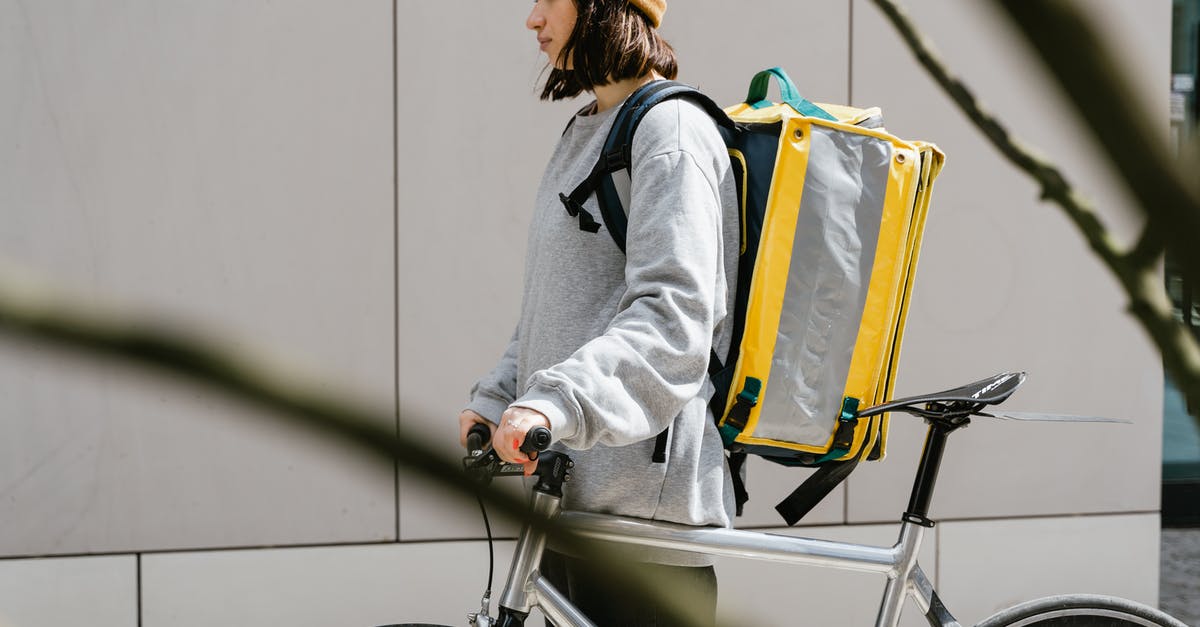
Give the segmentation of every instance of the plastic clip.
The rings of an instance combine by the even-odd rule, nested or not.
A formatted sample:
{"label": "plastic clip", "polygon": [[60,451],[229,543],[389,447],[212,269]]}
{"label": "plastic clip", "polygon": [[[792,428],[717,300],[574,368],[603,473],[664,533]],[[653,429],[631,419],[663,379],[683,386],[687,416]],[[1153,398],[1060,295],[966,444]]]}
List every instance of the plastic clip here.
{"label": "plastic clip", "polygon": [[581,204],[575,201],[565,194],[560,193],[559,197],[567,212],[572,217],[578,217],[580,229],[590,233],[595,233],[599,231],[600,225],[589,212],[584,209]]}

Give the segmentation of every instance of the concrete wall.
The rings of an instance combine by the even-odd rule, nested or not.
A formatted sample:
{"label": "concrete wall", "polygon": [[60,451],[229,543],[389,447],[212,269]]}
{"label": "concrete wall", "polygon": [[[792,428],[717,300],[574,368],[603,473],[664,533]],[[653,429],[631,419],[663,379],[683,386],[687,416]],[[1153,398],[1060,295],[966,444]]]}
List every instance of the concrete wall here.
{"label": "concrete wall", "polygon": [[[472,380],[492,366],[515,321],[529,207],[544,160],[576,103],[539,103],[534,90],[542,65],[519,3],[239,1],[192,3],[0,0],[0,263],[70,288],[91,304],[137,307],[188,321],[241,347],[263,349],[392,415],[398,428],[419,430],[453,448],[456,414]],[[755,70],[782,64],[812,100],[882,106],[892,132],[937,142],[950,157],[934,195],[897,393],[937,390],[1010,368],[1031,373],[1011,408],[1130,417],[1133,427],[976,423],[953,438],[932,508],[938,524],[922,558],[951,609],[967,624],[1018,600],[1055,592],[1093,590],[1156,602],[1162,367],[1123,307],[1124,299],[1067,221],[991,150],[926,77],[869,1],[843,0],[810,12],[784,0],[754,0],[754,19],[729,20],[727,2],[673,2],[663,30],[682,56],[683,76],[724,103],[737,101]],[[365,624],[418,619],[458,624],[477,603],[486,559],[477,512],[357,454],[255,419],[254,411],[189,387],[0,337],[0,624]],[[1124,242],[1136,237],[1139,222],[1054,89],[987,3],[909,0],[910,11],[948,59],[1013,128],[1063,165]],[[727,559],[719,564],[723,611],[773,625],[783,609],[811,614],[816,624],[869,624],[881,582],[869,575],[798,571]],[[924,431],[915,420],[897,416],[886,461],[862,467],[805,521],[804,535],[891,544]],[[1166,129],[1170,2],[1106,0],[1090,4]],[[777,526],[772,506],[804,473],[757,463],[751,469],[751,505],[741,527]]]}

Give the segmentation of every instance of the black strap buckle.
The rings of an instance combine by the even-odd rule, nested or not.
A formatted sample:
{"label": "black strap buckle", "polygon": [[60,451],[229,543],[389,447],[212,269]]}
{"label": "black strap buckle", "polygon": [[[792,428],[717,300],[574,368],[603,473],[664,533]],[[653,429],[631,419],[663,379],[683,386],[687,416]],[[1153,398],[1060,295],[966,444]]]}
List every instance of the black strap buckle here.
{"label": "black strap buckle", "polygon": [[852,448],[853,444],[854,436],[858,423],[858,418],[854,417],[849,420],[839,420],[837,428],[835,432],[832,449],[842,450],[844,454]]}
{"label": "black strap buckle", "polygon": [[599,231],[600,225],[593,217],[590,213],[583,208],[582,204],[577,202],[565,194],[560,193],[559,197],[567,212],[572,217],[578,217],[580,229],[590,233],[595,233]]}
{"label": "black strap buckle", "polygon": [[736,395],[734,403],[725,417],[723,425],[731,426],[740,432],[746,428],[751,410],[758,404],[761,391],[761,381],[753,377],[746,377],[743,389]]}

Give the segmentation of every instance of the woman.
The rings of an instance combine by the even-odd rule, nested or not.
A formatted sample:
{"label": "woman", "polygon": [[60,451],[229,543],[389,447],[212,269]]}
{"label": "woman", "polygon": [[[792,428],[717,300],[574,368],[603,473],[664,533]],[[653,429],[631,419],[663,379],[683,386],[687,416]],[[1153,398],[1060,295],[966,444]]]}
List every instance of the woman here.
{"label": "woman", "polygon": [[[521,317],[507,350],[496,368],[475,385],[468,408],[459,416],[463,444],[472,423],[495,424],[493,446],[505,461],[535,465],[515,447],[536,424],[550,428],[556,447],[567,447],[576,465],[564,495],[563,508],[706,526],[730,526],[734,500],[720,440],[707,405],[713,389],[706,373],[711,350],[723,355],[728,348],[739,235],[733,181],[728,154],[712,120],[700,108],[679,99],[659,104],[642,120],[633,141],[630,191],[623,203],[628,213],[627,249],[623,255],[606,231],[587,232],[566,212],[558,194],[572,190],[592,170],[619,106],[638,86],[677,75],[675,53],[656,31],[666,7],[666,0],[537,0],[526,22],[552,67],[540,97],[555,100],[590,92],[596,99],[573,118],[553,153],[540,186],[529,236]],[[654,624],[654,608],[630,607],[625,599],[607,599],[601,582],[588,581],[568,557],[564,564],[550,552],[542,568],[598,624]],[[701,555],[666,553],[642,557],[679,572],[695,584],[692,595],[715,605],[716,585],[711,564]],[[651,462],[656,436],[669,427],[667,462]],[[599,216],[594,196],[584,207]]]}

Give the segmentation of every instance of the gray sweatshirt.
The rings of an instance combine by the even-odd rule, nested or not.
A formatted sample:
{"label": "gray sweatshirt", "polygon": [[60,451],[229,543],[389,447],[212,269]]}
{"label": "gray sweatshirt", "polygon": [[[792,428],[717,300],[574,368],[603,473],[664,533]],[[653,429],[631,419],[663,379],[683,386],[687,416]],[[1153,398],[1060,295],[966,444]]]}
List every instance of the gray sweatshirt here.
{"label": "gray sweatshirt", "polygon": [[[710,347],[724,356],[729,344],[739,238],[735,185],[727,151],[711,119],[697,105],[677,100],[657,105],[641,122],[632,145],[632,174],[624,204],[628,214],[627,251],[622,254],[603,225],[598,233],[583,232],[561,204],[558,193],[569,193],[592,170],[619,106],[594,115],[577,115],[552,155],[539,188],[529,235],[521,316],[509,346],[496,368],[473,387],[469,408],[496,423],[509,405],[533,409],[548,416],[556,448],[567,449],[577,466],[564,490],[563,508],[698,525],[730,526],[732,518],[733,496],[720,438],[707,407],[713,389],[707,375]],[[667,463],[651,462],[656,436],[670,425]],[[695,559],[658,556],[656,562],[705,563]],[[583,206],[602,223],[594,195]]]}

